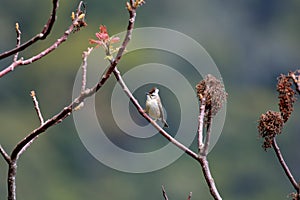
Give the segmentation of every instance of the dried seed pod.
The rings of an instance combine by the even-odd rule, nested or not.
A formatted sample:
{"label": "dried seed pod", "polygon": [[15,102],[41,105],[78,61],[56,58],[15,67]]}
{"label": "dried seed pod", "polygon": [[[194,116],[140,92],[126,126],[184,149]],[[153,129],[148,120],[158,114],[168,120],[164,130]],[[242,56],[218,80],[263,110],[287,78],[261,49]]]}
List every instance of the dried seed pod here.
{"label": "dried seed pod", "polygon": [[264,114],[262,114],[259,120],[258,130],[259,132],[259,136],[263,138],[264,138],[264,142],[262,146],[266,151],[267,148],[271,148],[272,143],[275,136],[281,133],[284,123],[284,121],[282,117],[280,112],[270,111],[268,111]]}
{"label": "dried seed pod", "polygon": [[282,117],[285,123],[288,120],[293,110],[293,103],[296,101],[295,92],[292,88],[292,81],[288,76],[281,74],[278,78],[277,90],[279,93],[278,97],[279,99],[279,109],[281,113]]}

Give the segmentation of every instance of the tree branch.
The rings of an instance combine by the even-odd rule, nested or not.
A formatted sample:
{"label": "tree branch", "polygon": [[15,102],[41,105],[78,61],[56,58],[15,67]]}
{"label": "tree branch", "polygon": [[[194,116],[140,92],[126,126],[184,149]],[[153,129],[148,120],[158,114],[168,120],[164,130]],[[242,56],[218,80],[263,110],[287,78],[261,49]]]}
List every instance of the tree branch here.
{"label": "tree branch", "polygon": [[83,19],[80,14],[83,12],[80,9],[80,8],[83,3],[82,0],[79,4],[76,14],[76,16],[72,23],[69,27],[59,39],[57,39],[57,41],[48,48],[36,55],[29,58],[25,60],[22,58],[18,60],[15,61],[7,67],[1,71],[0,72],[0,78],[12,71],[17,67],[27,65],[32,63],[43,58],[43,57],[47,55],[53,51],[57,48],[64,42],[65,42],[71,33],[77,28],[78,28],[78,24],[83,21]]}
{"label": "tree branch", "polygon": [[274,137],[272,142],[272,146],[281,165],[283,169],[289,180],[293,186],[296,191],[297,191],[297,195],[299,196],[300,188],[299,184],[297,183],[289,169],[281,153],[279,146],[277,144],[275,137]]}
{"label": "tree branch", "polygon": [[164,186],[162,186],[162,190],[163,196],[165,200],[169,200],[168,199]]}
{"label": "tree branch", "polygon": [[209,187],[210,192],[214,199],[217,200],[222,200],[222,198],[219,193],[216,186],[213,178],[211,174],[208,161],[206,156],[200,156],[198,160],[201,166],[202,170],[203,173],[206,181]]}
{"label": "tree branch", "polygon": [[17,46],[15,47],[17,48],[12,49],[1,54],[0,55],[0,59],[2,59],[17,53],[18,52],[22,51],[33,44],[39,40],[42,40],[46,38],[49,34],[50,33],[56,19],[56,15],[57,9],[59,5],[59,1],[57,0],[53,0],[52,2],[53,6],[52,7],[52,11],[50,16],[47,22],[44,26],[43,30],[38,34],[26,42],[21,45]]}
{"label": "tree branch", "polygon": [[8,175],[7,180],[8,186],[7,190],[8,188],[8,200],[16,200],[16,182],[17,166],[17,160],[11,160],[11,162],[9,164]]}
{"label": "tree branch", "polygon": [[10,156],[9,156],[1,145],[0,146],[0,153],[8,164],[11,162]]}
{"label": "tree branch", "polygon": [[[17,49],[20,45],[21,41],[21,32],[19,28],[19,24],[17,22],[15,26],[15,27],[17,38],[16,37],[17,40],[16,47]],[[17,52],[14,57],[13,62],[16,62],[17,61],[19,52]]]}
{"label": "tree branch", "polygon": [[[204,90],[203,86],[205,82],[202,81],[198,83],[196,87],[200,105],[199,106],[198,127],[198,158],[197,160],[200,164],[207,184],[210,190],[211,195],[217,200],[221,200],[222,199],[218,191],[213,178],[210,171],[209,164],[207,158],[210,140],[212,127],[212,108],[208,109],[207,117],[206,115],[205,117],[207,101],[206,100],[207,94],[205,94],[206,87],[206,85]],[[203,133],[203,129],[206,125],[206,131],[205,142],[204,140]],[[212,98],[211,96],[210,99]]]}
{"label": "tree branch", "polygon": [[31,91],[31,94],[30,94],[32,98],[34,105],[34,107],[36,111],[41,125],[44,124],[44,120],[40,109],[39,104],[36,97],[35,91]]}

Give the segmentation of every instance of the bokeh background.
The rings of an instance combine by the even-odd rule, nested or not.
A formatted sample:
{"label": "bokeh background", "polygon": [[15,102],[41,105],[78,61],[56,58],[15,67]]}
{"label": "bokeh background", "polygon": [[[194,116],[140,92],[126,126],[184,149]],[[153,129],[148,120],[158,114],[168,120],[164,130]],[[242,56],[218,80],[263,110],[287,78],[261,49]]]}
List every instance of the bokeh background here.
{"label": "bokeh background", "polygon": [[[248,0],[244,1],[198,0],[183,1],[173,0],[149,1],[138,10],[136,27],[161,27],[173,29],[188,35],[200,43],[208,52],[216,63],[222,75],[228,95],[227,116],[223,132],[217,144],[209,156],[210,166],[219,190],[224,199],[248,200],[253,199],[285,199],[293,189],[285,176],[276,159],[272,150],[265,152],[261,147],[261,143],[257,131],[257,121],[260,115],[270,109],[277,111],[276,79],[280,74],[299,68],[300,2],[296,0],[281,1],[277,0]],[[92,157],[82,144],[77,134],[72,117],[50,129],[37,140],[19,160],[17,182],[17,191],[19,199],[62,199],[66,200],[93,199],[163,199],[161,192],[161,185],[165,186],[170,199],[186,199],[189,192],[193,192],[193,199],[211,199],[198,163],[185,155],[171,165],[158,171],[142,174],[128,174],[108,168]],[[111,35],[126,30],[128,14],[125,8],[125,1],[98,1],[86,0],[87,8],[87,27],[69,37],[67,41],[54,52],[34,64],[20,68],[0,79],[0,143],[9,153],[19,140],[39,125],[37,117],[29,94],[34,89],[38,96],[41,108],[45,118],[51,117],[71,101],[73,83],[81,61],[81,53],[89,46],[88,39],[93,38],[100,24],[106,24]],[[1,1],[0,12],[0,52],[15,47],[15,23],[19,21],[23,42],[40,32],[51,11],[51,1],[19,0]],[[279,144],[288,164],[296,179],[300,179],[299,127],[300,109],[298,101],[295,107],[295,111],[278,139]],[[57,20],[50,36],[45,41],[41,41],[19,55],[26,58],[46,48],[60,36],[69,25],[71,12],[76,9],[78,1],[61,1],[57,16]],[[6,199],[6,182],[7,166],[4,160],[0,160],[0,199]],[[11,62],[12,57],[1,61],[1,70]],[[143,56],[130,55],[132,59],[143,62]],[[157,60],[163,60],[158,52],[150,54]],[[110,95],[103,91],[99,96]],[[158,138],[162,145],[165,138]],[[143,143],[146,149],[150,147]]]}

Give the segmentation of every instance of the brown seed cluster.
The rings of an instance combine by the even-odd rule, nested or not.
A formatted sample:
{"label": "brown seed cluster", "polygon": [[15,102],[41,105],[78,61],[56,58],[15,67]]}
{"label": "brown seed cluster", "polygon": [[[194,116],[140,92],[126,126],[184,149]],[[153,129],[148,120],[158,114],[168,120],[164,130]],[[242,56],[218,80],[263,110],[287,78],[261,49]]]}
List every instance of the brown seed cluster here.
{"label": "brown seed cluster", "polygon": [[293,110],[293,103],[296,101],[295,92],[292,88],[292,81],[288,76],[281,74],[278,78],[277,90],[279,93],[278,97],[279,99],[279,109],[281,113],[282,117],[285,123],[288,120]]}
{"label": "brown seed cluster", "polygon": [[197,94],[200,102],[202,102],[205,98],[205,117],[206,119],[214,117],[217,113],[222,107],[227,97],[223,83],[211,74],[208,74],[205,78],[196,85]]}
{"label": "brown seed cluster", "polygon": [[280,112],[270,111],[268,111],[264,114],[262,114],[259,120],[258,130],[259,132],[260,137],[264,138],[264,142],[262,146],[266,151],[267,148],[271,148],[273,142],[273,138],[277,135],[281,133],[284,123],[284,121],[282,117]]}

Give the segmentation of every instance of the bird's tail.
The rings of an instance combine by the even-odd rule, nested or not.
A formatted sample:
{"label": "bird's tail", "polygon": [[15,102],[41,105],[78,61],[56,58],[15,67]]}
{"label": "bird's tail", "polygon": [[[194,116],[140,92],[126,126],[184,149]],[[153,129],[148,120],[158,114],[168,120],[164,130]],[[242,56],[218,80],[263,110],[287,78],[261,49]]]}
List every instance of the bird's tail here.
{"label": "bird's tail", "polygon": [[163,123],[165,128],[168,128],[169,127],[168,123],[164,120],[162,120]]}

